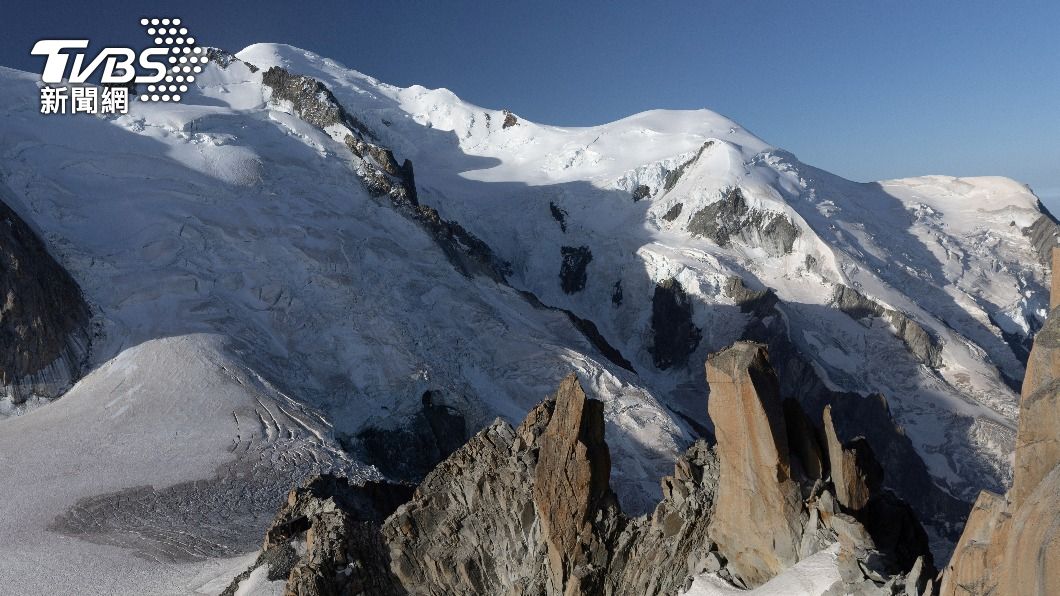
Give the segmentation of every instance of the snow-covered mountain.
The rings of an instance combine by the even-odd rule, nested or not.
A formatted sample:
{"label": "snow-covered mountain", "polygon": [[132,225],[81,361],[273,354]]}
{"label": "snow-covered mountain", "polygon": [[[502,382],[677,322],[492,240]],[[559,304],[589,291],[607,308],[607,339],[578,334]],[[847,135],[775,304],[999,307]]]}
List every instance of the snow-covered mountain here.
{"label": "snow-covered mountain", "polygon": [[944,552],[954,537],[947,521],[983,487],[1001,491],[1009,482],[1018,394],[1030,339],[1045,317],[1048,270],[1039,256],[1054,237],[1054,223],[1028,188],[1008,179],[929,177],[860,184],[817,170],[710,111],[651,111],[598,127],[564,128],[533,123],[509,112],[473,106],[444,89],[396,88],[301,49],[258,43],[233,56],[213,51],[213,60],[179,104],[135,103],[127,116],[41,116],[36,75],[0,68],[0,194],[34,228],[80,287],[92,311],[92,345],[83,377],[62,395],[4,403],[0,431],[0,499],[10,507],[0,524],[0,579],[24,593],[47,593],[57,586],[78,586],[83,593],[219,591],[258,543],[262,530],[291,483],[326,469],[357,478],[412,477],[499,415],[515,423],[572,369],[603,402],[614,466],[611,481],[625,509],[643,513],[658,499],[658,480],[693,437],[710,434],[702,363],[708,354],[746,336],[769,342],[791,381],[790,396],[817,406],[842,401],[850,434],[873,433],[891,469],[922,469],[931,482],[917,506]]}

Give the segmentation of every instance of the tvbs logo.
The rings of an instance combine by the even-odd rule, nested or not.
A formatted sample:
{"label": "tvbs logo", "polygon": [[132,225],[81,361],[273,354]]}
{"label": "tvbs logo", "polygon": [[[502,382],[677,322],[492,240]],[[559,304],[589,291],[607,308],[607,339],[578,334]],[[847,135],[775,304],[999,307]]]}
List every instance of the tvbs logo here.
{"label": "tvbs logo", "polygon": [[[144,18],[139,22],[153,40],[154,45],[138,53],[129,48],[113,47],[104,48],[92,58],[80,51],[88,49],[89,39],[50,39],[37,41],[30,54],[45,56],[46,60],[41,79],[44,84],[41,88],[41,114],[63,113],[122,114],[128,113],[129,95],[145,89],[138,97],[143,102],[179,102],[208,60],[205,49],[195,45],[195,41],[179,18]],[[87,82],[98,74],[101,87]]]}

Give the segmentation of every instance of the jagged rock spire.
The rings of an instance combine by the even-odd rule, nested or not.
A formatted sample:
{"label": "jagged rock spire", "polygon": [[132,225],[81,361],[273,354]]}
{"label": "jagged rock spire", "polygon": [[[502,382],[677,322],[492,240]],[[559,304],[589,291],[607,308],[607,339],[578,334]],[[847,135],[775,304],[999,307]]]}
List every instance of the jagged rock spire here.
{"label": "jagged rock spire", "polygon": [[1035,339],[1022,389],[1014,468],[1014,482],[1007,498],[985,491],[980,494],[944,575],[941,594],[952,596],[971,594],[1024,594],[1043,595],[1060,594],[1060,495],[1060,309],[1056,308],[1060,300],[1060,249],[1053,248],[1052,310]]}
{"label": "jagged rock spire", "polygon": [[740,342],[727,349],[711,355],[706,362],[706,373],[711,392],[708,407],[718,441],[717,449],[720,462],[720,481],[710,533],[736,573],[751,585],[760,584],[798,561],[798,551],[802,533],[800,486],[791,478],[787,432],[776,378],[763,345],[749,342]]}
{"label": "jagged rock spire", "polygon": [[540,445],[534,485],[534,499],[548,553],[550,594],[582,594],[593,582],[592,546],[595,540],[590,515],[596,512],[612,494],[609,487],[610,455],[604,436],[603,403],[587,398],[575,374],[570,374],[562,381],[555,397],[556,403],[555,412],[539,441]]}

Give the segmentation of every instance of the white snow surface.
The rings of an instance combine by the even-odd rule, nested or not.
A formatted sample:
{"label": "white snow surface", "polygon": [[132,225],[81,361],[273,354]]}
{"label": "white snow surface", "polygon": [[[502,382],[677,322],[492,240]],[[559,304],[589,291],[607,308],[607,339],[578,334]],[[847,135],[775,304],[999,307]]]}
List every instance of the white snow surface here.
{"label": "white snow surface", "polygon": [[842,581],[837,564],[839,546],[837,542],[827,549],[821,551],[799,562],[759,587],[749,590],[742,590],[732,586],[714,574],[704,574],[696,577],[691,587],[685,592],[683,596],[734,596],[738,595],[757,596],[819,596],[825,593],[834,585]]}
{"label": "white snow surface", "polygon": [[[366,426],[395,425],[418,409],[423,390],[436,389],[478,429],[498,415],[516,423],[571,370],[578,372],[590,394],[604,401],[615,488],[627,510],[638,513],[652,507],[661,477],[692,435],[676,410],[707,424],[702,360],[738,338],[747,319],[723,292],[726,277],[740,274],[751,286],[776,289],[793,339],[836,389],[883,394],[938,482],[965,496],[1006,483],[1017,397],[998,373],[1022,379],[1022,368],[1000,331],[1028,333],[1044,315],[1046,273],[1021,230],[1042,215],[1037,198],[1025,187],[1008,179],[931,177],[858,184],[812,168],[714,112],[655,110],[596,127],[562,128],[526,121],[504,129],[505,112],[470,105],[447,90],[391,86],[306,51],[273,43],[247,47],[229,68],[210,64],[180,104],[139,104],[121,117],[40,116],[36,75],[0,68],[0,193],[32,224],[80,284],[96,315],[91,372],[62,398],[0,422],[0,499],[11,508],[0,524],[0,582],[22,593],[208,593],[223,582],[210,574],[243,552],[195,547],[168,535],[137,551],[142,528],[78,537],[53,522],[81,501],[148,485],[159,491],[260,462],[275,462],[291,477],[325,468],[365,479],[379,474],[343,451],[340,442]],[[355,174],[350,153],[342,144],[270,100],[261,73],[274,64],[317,79],[400,160],[412,159],[421,202],[456,220],[512,264],[511,287],[457,273],[430,237],[383,199],[370,197]],[[739,185],[752,209],[786,215],[800,230],[792,253],[776,257],[737,242],[724,248],[684,230],[691,215]],[[656,371],[651,358],[651,298],[656,282],[676,277],[693,299],[703,338],[687,368]],[[936,370],[917,362],[886,327],[862,325],[827,305],[835,283],[842,283],[909,315],[944,341],[943,366]],[[517,289],[590,320],[637,369],[637,375],[611,364],[558,312],[533,307]],[[585,290],[568,295],[559,287],[560,246],[583,246],[593,250]],[[670,190],[663,189],[667,174],[694,157],[711,141]],[[262,504],[248,532],[259,537],[272,511]],[[158,544],[177,545],[179,563],[157,554]],[[260,489],[279,503],[283,477]],[[566,211],[566,232],[550,214],[550,202]],[[641,184],[653,189],[650,197],[634,203],[630,193]],[[684,208],[673,222],[660,217],[679,202]],[[620,280],[624,299],[616,308],[610,294]],[[207,515],[236,505],[222,496]]]}

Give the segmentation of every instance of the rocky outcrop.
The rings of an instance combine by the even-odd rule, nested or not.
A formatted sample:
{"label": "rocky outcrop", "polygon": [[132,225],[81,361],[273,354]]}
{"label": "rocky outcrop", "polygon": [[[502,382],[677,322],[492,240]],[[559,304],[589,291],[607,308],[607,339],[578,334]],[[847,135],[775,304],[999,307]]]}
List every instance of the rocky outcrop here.
{"label": "rocky outcrop", "polygon": [[18,405],[31,397],[54,398],[59,396],[83,373],[90,345],[89,327],[90,311],[77,284],[69,274],[49,253],[44,243],[21,217],[6,204],[0,201],[0,264],[0,293],[3,297],[0,314],[0,386],[7,399]]}
{"label": "rocky outcrop", "polygon": [[502,125],[502,129],[506,129],[514,126],[519,125],[519,120],[513,113],[508,110],[503,110],[504,119]]}
{"label": "rocky outcrop", "polygon": [[780,401],[780,391],[766,351],[761,344],[741,342],[708,358],[707,371],[711,391],[710,412],[715,425],[721,470],[711,532],[735,577],[747,585],[755,585],[838,539],[846,589],[869,593],[911,569],[919,558],[922,567],[933,571],[927,536],[908,505],[880,488],[883,472],[863,437],[842,444],[831,426],[830,411],[826,410],[826,437],[823,443],[795,400]]}
{"label": "rocky outcrop", "polygon": [[347,111],[324,84],[310,77],[293,74],[279,67],[272,67],[263,74],[262,83],[272,90],[272,101],[288,102],[301,119],[322,130],[337,126],[346,129],[343,142],[356,159],[356,171],[369,192],[376,196],[387,196],[401,212],[421,225],[440,246],[453,267],[468,277],[482,275],[504,284],[511,271],[510,264],[497,256],[488,245],[456,222],[443,219],[436,209],[419,203],[412,163],[407,159],[399,164],[391,150],[378,144],[371,130]]}
{"label": "rocky outcrop", "polygon": [[567,229],[566,222],[567,212],[550,200],[549,204],[550,214],[560,226],[562,232],[566,233]]}
{"label": "rocky outcrop", "polygon": [[671,207],[662,215],[662,219],[666,221],[671,222],[678,218],[682,211],[683,207],[683,203],[676,203]]}
{"label": "rocky outcrop", "polygon": [[902,428],[892,416],[886,398],[881,395],[862,396],[833,390],[822,379],[809,357],[803,354],[789,335],[784,321],[786,304],[767,288],[762,290],[750,290],[738,277],[728,279],[724,290],[742,310],[750,315],[743,338],[767,344],[771,362],[778,374],[782,399],[796,401],[806,412],[815,428],[821,431],[821,444],[825,443],[822,424],[824,408],[830,406],[835,430],[840,443],[864,436],[884,472],[883,489],[892,491],[913,507],[919,520],[930,525],[935,533],[956,542],[970,506],[936,485],[923,461]]}
{"label": "rocky outcrop", "polygon": [[824,424],[831,477],[835,488],[836,497],[841,505],[852,511],[861,511],[868,503],[870,498],[879,491],[882,483],[883,472],[875,458],[870,446],[863,436],[845,443],[840,443],[831,414],[831,406],[827,406],[824,411]]}
{"label": "rocky outcrop", "polygon": [[406,594],[392,574],[380,531],[381,522],[412,494],[411,486],[372,482],[358,486],[336,476],[317,476],[288,494],[288,499],[267,531],[262,550],[255,562],[229,584],[221,596],[231,596],[237,593],[241,584],[256,569],[265,565],[269,581],[286,580],[286,595],[360,594],[376,596],[398,596]]}
{"label": "rocky outcrop", "polygon": [[736,573],[749,584],[758,585],[798,561],[803,524],[800,488],[791,475],[787,431],[776,379],[762,346],[749,343],[739,343],[727,350],[711,355],[706,364],[707,382],[711,389],[709,412],[715,427],[720,465],[719,489],[710,533]]}
{"label": "rocky outcrop", "polygon": [[739,306],[744,313],[753,313],[759,317],[767,316],[779,300],[775,292],[771,289],[753,290],[746,286],[742,278],[735,276],[730,276],[726,281],[724,288],[725,294],[733,300],[735,304]]}
{"label": "rocky outcrop", "polygon": [[686,365],[689,357],[694,351],[701,340],[702,332],[692,321],[693,311],[693,304],[678,281],[674,279],[668,279],[656,285],[652,301],[652,315],[653,343],[651,350],[655,366],[662,370],[675,366],[680,367]]}
{"label": "rocky outcrop", "polygon": [[[762,345],[741,343],[711,356],[706,367],[711,389],[709,407],[720,443],[714,447],[699,439],[676,462],[673,475],[661,479],[662,500],[651,514],[633,519],[622,512],[609,486],[610,456],[604,433],[604,403],[588,398],[574,374],[565,378],[554,396],[534,408],[517,428],[497,419],[431,471],[410,497],[402,486],[376,483],[358,487],[332,477],[322,477],[293,492],[267,534],[263,550],[253,567],[232,582],[226,593],[233,594],[255,569],[267,564],[267,578],[286,581],[286,593],[304,596],[331,594],[432,595],[463,594],[569,596],[671,596],[684,592],[697,574],[712,573],[739,588],[757,585],[800,560],[838,541],[843,580],[832,587],[835,593],[893,594],[905,587],[908,594],[923,595],[932,573],[929,560],[915,559],[899,570],[892,541],[883,541],[838,501],[824,472],[829,457],[798,404],[780,402],[776,378]],[[894,574],[910,568],[913,575]]]}
{"label": "rocky outcrop", "polygon": [[293,74],[277,65],[265,71],[262,76],[262,84],[272,90],[272,100],[277,102],[288,101],[300,119],[320,129],[325,129],[333,125],[342,125],[360,135],[371,136],[370,131],[344,109],[329,89],[321,82],[308,76]]}
{"label": "rocky outcrop", "polygon": [[1060,246],[1060,225],[1048,212],[1044,212],[1032,225],[1022,231],[1028,237],[1038,256],[1039,260],[1043,265],[1051,266],[1052,252],[1055,247]]}
{"label": "rocky outcrop", "polygon": [[[945,596],[971,594],[1060,594],[1060,501],[1060,403],[1060,309],[1054,307],[1035,339],[1023,385],[1014,464],[1014,484],[1006,498],[986,491],[981,493],[951,560],[944,572],[941,593]],[[1060,259],[1060,249],[1053,249],[1054,264]]]}
{"label": "rocky outcrop", "polygon": [[212,47],[206,47],[206,56],[209,61],[216,64],[222,69],[226,69],[234,63],[239,63],[243,64],[253,73],[260,70],[256,65],[244,62],[233,54],[220,48]]}
{"label": "rocky outcrop", "polygon": [[708,238],[723,247],[728,247],[734,239],[747,246],[760,247],[768,254],[775,257],[790,253],[801,231],[786,215],[749,207],[741,189],[733,186],[721,199],[710,204],[695,213],[688,222],[687,229],[692,234]]}
{"label": "rocky outcrop", "polygon": [[458,410],[444,403],[439,392],[428,390],[421,397],[420,410],[401,425],[391,428],[367,427],[357,434],[357,445],[348,447],[363,453],[365,462],[375,466],[388,477],[410,482],[422,480],[432,469],[464,444],[468,439],[465,417]]}
{"label": "rocky outcrop", "polygon": [[833,288],[832,305],[856,320],[874,317],[882,318],[890,324],[895,334],[920,362],[937,369],[941,364],[942,344],[918,323],[902,312],[888,308],[865,296],[853,288],[842,284],[838,284]]}
{"label": "rocky outcrop", "polygon": [[632,363],[627,360],[618,349],[608,342],[593,321],[580,317],[567,309],[559,309],[567,315],[572,324],[603,356],[616,365],[631,372],[636,373]]}
{"label": "rocky outcrop", "polygon": [[695,156],[680,165],[674,170],[668,172],[664,181],[664,191],[669,191],[675,186],[688,168],[695,164],[706,150],[713,146],[714,141],[708,140],[700,147]]}
{"label": "rocky outcrop", "polygon": [[468,231],[457,222],[443,219],[434,208],[424,205],[417,205],[405,211],[409,216],[420,224],[431,236],[441,248],[453,267],[467,277],[482,276],[490,278],[499,283],[505,283],[511,272],[511,266],[509,262],[501,258],[483,241]]}
{"label": "rocky outcrop", "polygon": [[559,277],[563,291],[568,294],[576,293],[584,289],[587,279],[587,267],[593,257],[590,249],[586,246],[573,247],[564,245],[561,249],[562,260]]}
{"label": "rocky outcrop", "polygon": [[598,528],[592,523],[598,511],[613,517],[617,515],[617,502],[609,486],[610,456],[604,437],[603,403],[587,399],[574,375],[565,378],[557,392],[554,414],[539,439],[538,464],[535,470],[534,487],[534,501],[547,553],[548,592],[558,594],[588,594],[601,592],[608,554],[604,545],[607,527]]}
{"label": "rocky outcrop", "polygon": [[633,201],[636,202],[651,196],[651,188],[646,185],[641,184],[637,186],[633,191],[632,196]]}

